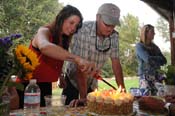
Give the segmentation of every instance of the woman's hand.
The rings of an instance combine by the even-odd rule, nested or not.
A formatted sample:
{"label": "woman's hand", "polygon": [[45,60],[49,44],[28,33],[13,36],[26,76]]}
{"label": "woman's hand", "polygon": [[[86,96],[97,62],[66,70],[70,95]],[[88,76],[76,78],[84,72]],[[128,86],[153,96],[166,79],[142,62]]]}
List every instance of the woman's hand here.
{"label": "woman's hand", "polygon": [[79,57],[77,57],[76,61],[79,69],[84,73],[88,75],[92,75],[96,72],[95,63],[91,62],[88,61]]}
{"label": "woman's hand", "polygon": [[85,98],[81,99],[75,99],[70,102],[69,106],[72,107],[85,106],[86,106],[87,102],[87,99]]}

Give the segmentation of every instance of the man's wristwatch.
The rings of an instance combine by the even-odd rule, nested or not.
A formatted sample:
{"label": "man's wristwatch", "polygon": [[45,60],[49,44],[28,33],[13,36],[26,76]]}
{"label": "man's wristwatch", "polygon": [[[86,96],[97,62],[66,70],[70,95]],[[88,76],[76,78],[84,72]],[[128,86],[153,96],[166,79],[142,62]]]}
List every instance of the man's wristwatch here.
{"label": "man's wristwatch", "polygon": [[170,113],[170,107],[171,103],[166,103],[164,106],[164,108],[166,108],[168,112],[169,115]]}

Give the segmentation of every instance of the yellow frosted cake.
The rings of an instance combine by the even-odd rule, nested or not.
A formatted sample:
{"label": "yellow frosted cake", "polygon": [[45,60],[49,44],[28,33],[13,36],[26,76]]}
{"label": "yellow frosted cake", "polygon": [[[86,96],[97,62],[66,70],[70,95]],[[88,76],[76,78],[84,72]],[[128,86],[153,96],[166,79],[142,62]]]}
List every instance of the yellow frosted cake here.
{"label": "yellow frosted cake", "polygon": [[89,112],[92,112],[96,114],[103,115],[128,115],[132,113],[133,111],[133,103],[134,97],[129,93],[122,92],[114,90],[104,90],[102,91],[95,91],[88,94],[87,99],[87,107]]}

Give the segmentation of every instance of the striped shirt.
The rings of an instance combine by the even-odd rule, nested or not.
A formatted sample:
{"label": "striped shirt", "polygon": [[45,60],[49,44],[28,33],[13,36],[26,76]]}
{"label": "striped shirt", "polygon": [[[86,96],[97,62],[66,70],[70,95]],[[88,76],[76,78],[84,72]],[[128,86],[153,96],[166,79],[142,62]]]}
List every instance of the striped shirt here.
{"label": "striped shirt", "polygon": [[[90,21],[92,22],[84,22],[84,23],[81,29],[73,36],[71,45],[70,46],[70,52],[74,54],[82,57],[88,60],[89,61],[95,62],[98,69],[101,69],[104,64],[108,59],[109,58],[118,58],[119,54],[119,50],[118,33],[115,31],[113,31],[113,32],[110,36],[103,39],[103,41],[99,39],[99,38],[96,34],[96,22]],[[70,81],[77,89],[76,74],[76,65],[72,62],[68,62],[66,66],[66,71]],[[97,80],[92,78],[93,77],[88,77],[87,85],[93,89],[97,87]],[[103,48],[108,49],[109,49],[108,51],[104,52],[98,51]]]}

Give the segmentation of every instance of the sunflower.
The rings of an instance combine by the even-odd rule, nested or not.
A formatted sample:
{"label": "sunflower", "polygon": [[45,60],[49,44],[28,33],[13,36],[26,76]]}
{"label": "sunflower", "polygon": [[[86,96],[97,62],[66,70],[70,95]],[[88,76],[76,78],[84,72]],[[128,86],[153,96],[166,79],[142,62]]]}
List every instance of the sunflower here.
{"label": "sunflower", "polygon": [[[4,91],[6,87],[11,87],[15,86],[17,90],[18,89],[22,91],[23,89],[24,91],[24,87],[20,82],[24,80],[30,80],[33,76],[33,72],[35,69],[39,64],[39,59],[38,59],[36,54],[26,46],[24,45],[20,45],[14,44],[19,42],[15,42],[15,40],[21,37],[21,34],[12,34],[12,35],[2,38],[0,38],[0,96],[2,96]],[[11,75],[15,75],[15,77],[18,77],[16,81],[13,81],[11,77],[13,76]],[[14,45],[15,47],[17,45],[17,46],[14,50]],[[18,83],[16,83],[17,81],[18,79]],[[0,102],[1,104],[1,100]]]}
{"label": "sunflower", "polygon": [[[21,73],[20,76],[18,75],[19,77],[24,79],[25,80],[30,80],[32,77],[32,73],[35,68],[39,65],[39,61],[36,54],[31,50],[27,47],[23,45],[18,45],[15,49],[15,50],[14,54],[16,58],[16,62],[18,65],[17,67],[21,69],[19,72]],[[23,77],[20,77],[21,76]]]}

